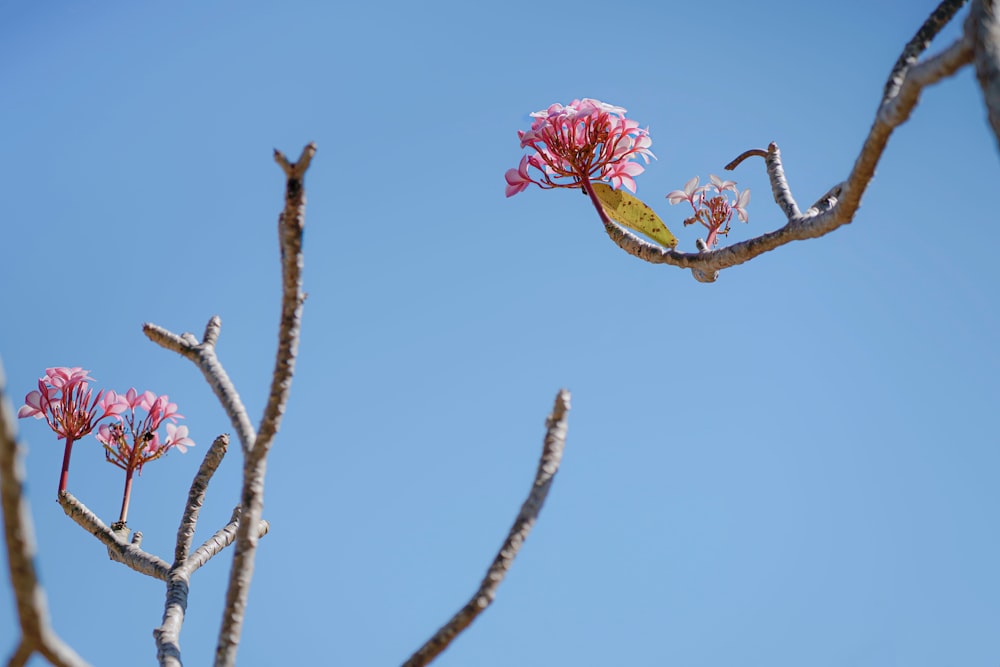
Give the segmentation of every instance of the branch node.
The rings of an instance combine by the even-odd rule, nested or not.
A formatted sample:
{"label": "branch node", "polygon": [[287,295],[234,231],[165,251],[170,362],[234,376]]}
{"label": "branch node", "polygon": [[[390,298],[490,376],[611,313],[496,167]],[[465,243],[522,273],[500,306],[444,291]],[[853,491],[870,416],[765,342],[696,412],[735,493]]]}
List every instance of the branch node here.
{"label": "branch node", "polygon": [[274,159],[282,168],[288,179],[301,179],[304,175],[317,149],[315,142],[311,142],[305,146],[296,162],[289,162],[285,155],[280,151],[274,148]]}
{"label": "branch node", "polygon": [[[715,283],[719,276],[720,271],[705,271],[699,268],[692,267],[691,270],[693,276],[696,281],[704,283]],[[696,246],[700,254],[701,253],[706,253],[711,251],[704,239],[698,238],[696,241]]]}

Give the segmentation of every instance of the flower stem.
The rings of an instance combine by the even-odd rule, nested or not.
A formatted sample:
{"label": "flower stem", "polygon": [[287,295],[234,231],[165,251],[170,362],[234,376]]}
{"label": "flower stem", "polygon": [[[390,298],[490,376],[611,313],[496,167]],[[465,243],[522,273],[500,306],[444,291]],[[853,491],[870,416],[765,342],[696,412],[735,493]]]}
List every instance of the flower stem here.
{"label": "flower stem", "polygon": [[608,217],[590,182],[589,177],[581,179],[584,189],[589,196],[602,221],[606,227],[612,226],[612,223]]}
{"label": "flower stem", "polygon": [[67,490],[68,476],[71,453],[72,447],[75,441],[73,437],[67,435],[61,472],[58,489],[58,495]]}
{"label": "flower stem", "polygon": [[134,470],[131,467],[126,470],[126,478],[120,515],[119,522],[124,525],[127,521],[128,507],[129,507]]}

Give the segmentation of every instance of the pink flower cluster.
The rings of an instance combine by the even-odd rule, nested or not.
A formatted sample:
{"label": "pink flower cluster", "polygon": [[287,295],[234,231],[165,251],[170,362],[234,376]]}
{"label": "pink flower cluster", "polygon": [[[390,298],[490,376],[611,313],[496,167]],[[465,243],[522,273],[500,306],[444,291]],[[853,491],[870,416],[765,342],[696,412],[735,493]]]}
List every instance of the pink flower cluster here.
{"label": "pink flower cluster", "polygon": [[46,369],[44,376],[38,380],[38,389],[27,393],[24,404],[17,413],[19,418],[32,417],[36,419],[46,419],[49,426],[57,435],[59,439],[77,440],[90,433],[98,422],[108,417],[116,417],[127,408],[115,393],[99,391],[95,397],[87,381],[93,381],[88,372],[79,367],[55,367]]}
{"label": "pink flower cluster", "polygon": [[[545,110],[532,113],[534,120],[529,131],[517,131],[523,148],[531,148],[535,153],[523,156],[518,167],[505,173],[507,198],[517,194],[533,183],[544,189],[557,188],[583,188],[584,181],[597,180],[607,181],[616,189],[623,187],[633,192],[636,188],[634,177],[644,171],[644,167],[633,160],[640,158],[647,164],[653,155],[648,130],[639,128],[638,122],[625,118],[626,109],[585,97],[567,105],[553,104]],[[529,168],[537,170],[534,178]],[[564,177],[569,182],[557,182]]]}
{"label": "pink flower cluster", "polygon": [[[742,193],[737,189],[734,181],[723,181],[713,174],[710,178],[710,184],[699,186],[697,176],[688,181],[683,189],[670,192],[666,196],[672,206],[686,200],[691,206],[695,215],[683,221],[685,226],[700,223],[710,231],[705,244],[710,250],[718,243],[718,237],[727,235],[730,229],[730,221],[735,213],[742,222],[749,222],[746,207],[750,199],[750,190],[746,189]],[[716,192],[715,196],[706,195],[710,188],[714,188]],[[732,192],[733,201],[729,200],[725,194],[727,191]]]}
{"label": "pink flower cluster", "polygon": [[[45,419],[58,438],[67,440],[59,489],[65,491],[72,444],[91,432],[106,418],[112,422],[100,424],[96,437],[104,446],[109,461],[129,472],[141,469],[143,464],[161,456],[173,446],[183,452],[195,443],[188,437],[188,427],[174,425],[179,416],[176,404],[170,403],[167,396],[158,396],[148,391],[139,394],[134,388],[123,394],[101,390],[95,396],[89,384],[93,380],[88,371],[78,367],[56,367],[46,369],[45,374],[38,382],[38,389],[27,393],[24,404],[18,411],[18,418]],[[161,441],[158,430],[165,421],[173,422],[166,425],[167,438]],[[146,418],[139,420],[136,415],[136,408],[146,411]],[[126,436],[126,428],[133,441],[129,446]]]}
{"label": "pink flower cluster", "polygon": [[[132,387],[121,399],[126,407],[114,423],[100,425],[96,437],[105,448],[107,460],[126,471],[134,469],[140,472],[143,465],[164,455],[170,448],[175,447],[183,453],[195,443],[188,437],[188,427],[176,425],[177,419],[184,417],[177,412],[177,405],[169,402],[168,395],[158,396],[149,391],[139,393]],[[168,421],[165,425],[167,436],[165,440],[160,440],[159,427]],[[146,411],[146,416],[140,420],[136,412],[137,408]]]}

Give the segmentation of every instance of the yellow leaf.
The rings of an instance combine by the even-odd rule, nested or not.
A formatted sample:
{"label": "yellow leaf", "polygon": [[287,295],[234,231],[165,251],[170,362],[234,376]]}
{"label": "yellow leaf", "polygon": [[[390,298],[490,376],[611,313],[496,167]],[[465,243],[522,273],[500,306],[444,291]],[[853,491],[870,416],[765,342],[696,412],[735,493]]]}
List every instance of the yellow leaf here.
{"label": "yellow leaf", "polygon": [[649,206],[634,196],[622,190],[616,190],[604,183],[592,182],[591,184],[607,215],[616,222],[632,230],[642,233],[667,248],[673,248],[677,246],[678,240]]}

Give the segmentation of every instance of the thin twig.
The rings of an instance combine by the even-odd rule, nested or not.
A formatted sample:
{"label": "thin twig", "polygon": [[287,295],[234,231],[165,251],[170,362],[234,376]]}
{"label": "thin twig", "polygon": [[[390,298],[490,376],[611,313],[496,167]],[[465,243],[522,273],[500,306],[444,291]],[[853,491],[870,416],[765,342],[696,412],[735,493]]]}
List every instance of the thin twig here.
{"label": "thin twig", "polygon": [[266,459],[287,403],[298,345],[302,307],[304,299],[301,287],[301,273],[303,264],[302,243],[306,203],[304,176],[316,151],[315,144],[310,143],[303,150],[297,162],[292,163],[279,151],[275,150],[275,159],[285,172],[286,180],[285,206],[279,217],[278,228],[282,269],[282,299],[278,346],[270,394],[260,424],[260,433],[246,451],[241,499],[242,517],[237,530],[234,558],[227,590],[224,615],[217,642],[215,663],[218,667],[234,665],[241,633],[253,570],[263,504],[263,494]]}
{"label": "thin twig", "polygon": [[465,606],[459,611],[404,663],[404,667],[422,667],[428,664],[438,655],[492,603],[499,587],[538,517],[561,461],[565,443],[570,397],[568,390],[561,390],[557,395],[553,409],[546,422],[547,429],[540,461],[532,487],[505,541],[476,592]]}
{"label": "thin twig", "polygon": [[7,663],[12,666],[24,665],[34,652],[39,652],[57,667],[79,667],[88,665],[77,653],[60,639],[51,628],[45,591],[39,583],[34,560],[35,548],[34,530],[27,498],[24,492],[25,469],[23,463],[24,448],[17,443],[13,411],[5,393],[5,377],[0,363],[0,505],[3,511],[4,535],[11,582],[17,611],[21,640]]}
{"label": "thin twig", "polygon": [[767,151],[760,149],[750,149],[745,151],[735,158],[724,167],[725,170],[731,171],[738,167],[742,162],[750,157],[755,157],[753,156],[761,157],[766,159],[768,155]]}
{"label": "thin twig", "polygon": [[[905,49],[891,75],[884,98],[854,166],[846,181],[836,184],[816,204],[801,215],[793,215],[782,228],[726,247],[698,253],[682,253],[644,240],[617,225],[604,225],[608,236],[626,252],[653,264],[666,264],[692,270],[697,279],[710,283],[715,272],[744,263],[762,254],[794,241],[818,238],[852,221],[892,131],[906,120],[917,102],[922,89],[950,76],[973,60],[973,41],[968,32],[939,54],[917,64],[911,63],[924,49],[928,40],[935,35],[963,4],[963,0],[945,0],[924,24]],[[788,204],[793,201],[788,191],[788,200],[778,202],[786,216],[793,210]],[[776,187],[776,173],[769,170],[773,191],[782,189]]]}

